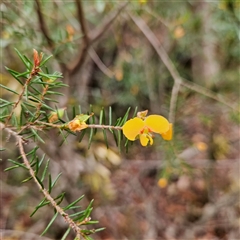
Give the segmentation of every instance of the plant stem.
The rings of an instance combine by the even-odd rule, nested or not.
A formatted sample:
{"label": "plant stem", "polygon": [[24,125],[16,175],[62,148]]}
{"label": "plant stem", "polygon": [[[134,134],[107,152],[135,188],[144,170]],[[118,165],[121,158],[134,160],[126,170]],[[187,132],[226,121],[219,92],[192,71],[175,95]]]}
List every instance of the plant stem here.
{"label": "plant stem", "polygon": [[37,179],[37,178],[33,169],[27,158],[26,153],[25,153],[23,144],[25,143],[22,137],[23,136],[20,136],[15,132],[10,129],[4,125],[5,124],[0,123],[0,129],[5,129],[5,130],[16,138],[21,156],[26,167],[27,167],[30,174],[33,179],[38,187],[40,189],[44,196],[51,204],[56,210],[65,220],[74,231],[78,237],[83,236],[84,238],[84,233],[82,233],[80,228],[78,226],[69,216],[55,201],[51,196],[48,191],[47,189],[43,188]]}

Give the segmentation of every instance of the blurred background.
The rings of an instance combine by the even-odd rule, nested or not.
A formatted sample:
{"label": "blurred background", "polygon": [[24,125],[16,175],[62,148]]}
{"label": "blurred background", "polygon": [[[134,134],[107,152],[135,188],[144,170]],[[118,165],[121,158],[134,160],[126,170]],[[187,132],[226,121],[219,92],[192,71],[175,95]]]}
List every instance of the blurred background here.
{"label": "blurred background", "polygon": [[[1,83],[17,92],[22,88],[5,70],[5,66],[18,71],[24,71],[24,67],[19,60],[14,48],[31,59],[33,48],[53,57],[48,64],[50,71],[59,71],[63,73],[63,81],[70,86],[61,90],[65,96],[58,98],[58,107],[67,107],[66,111],[71,114],[73,107],[81,105],[82,112],[94,112],[97,119],[102,108],[108,109],[111,105],[114,121],[123,116],[130,106],[130,118],[137,106],[139,111],[148,110],[149,114],[160,114],[174,122],[174,139],[170,142],[164,142],[158,135],[154,139],[154,146],[143,148],[137,140],[129,148],[127,153],[123,145],[120,153],[112,136],[109,136],[109,149],[105,143],[101,131],[94,136],[94,140],[89,150],[87,134],[80,142],[81,135],[69,136],[68,143],[60,146],[62,139],[55,134],[46,135],[46,145],[39,145],[39,155],[46,153],[51,160],[50,166],[53,174],[63,173],[56,190],[66,191],[66,201],[72,202],[84,193],[83,205],[94,199],[92,219],[99,220],[98,227],[107,227],[105,230],[94,235],[94,239],[168,239],[194,240],[227,239],[235,240],[240,239],[239,168],[240,135],[239,94],[239,58],[240,54],[239,41],[240,2],[232,0],[212,1],[153,1],[149,0],[123,1],[87,1],[75,0],[68,1],[58,0],[12,1],[1,1]],[[14,140],[2,135],[1,145],[8,149],[2,153],[1,169],[1,207],[0,224],[4,239],[37,239],[52,217],[53,211],[49,208],[41,209],[33,218],[28,217],[42,198],[33,182],[21,183],[28,175],[23,171],[3,172],[10,165],[6,159],[16,159],[18,153]],[[44,239],[61,239],[62,234],[66,231],[67,226],[60,217],[53,225]],[[1,92],[1,98],[8,99],[14,97],[7,92]],[[74,239],[72,234],[68,239]]]}

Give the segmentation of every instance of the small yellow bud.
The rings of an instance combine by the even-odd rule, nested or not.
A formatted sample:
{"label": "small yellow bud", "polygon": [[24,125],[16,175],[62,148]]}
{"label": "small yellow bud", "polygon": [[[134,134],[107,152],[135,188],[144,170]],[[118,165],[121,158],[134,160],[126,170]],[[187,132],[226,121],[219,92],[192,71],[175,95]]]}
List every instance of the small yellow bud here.
{"label": "small yellow bud", "polygon": [[158,186],[161,188],[165,188],[167,186],[168,182],[166,178],[160,178],[158,181]]}
{"label": "small yellow bud", "polygon": [[195,144],[196,148],[200,151],[206,151],[208,147],[207,144],[206,144],[203,142],[198,142],[196,143]]}
{"label": "small yellow bud", "polygon": [[117,81],[121,81],[123,78],[123,70],[121,68],[117,68],[115,71],[115,77]]}
{"label": "small yellow bud", "polygon": [[176,39],[180,39],[181,38],[185,35],[185,31],[183,27],[181,26],[177,26],[175,30],[174,31],[174,36]]}
{"label": "small yellow bud", "polygon": [[143,4],[147,3],[147,0],[139,0],[139,3]]}
{"label": "small yellow bud", "polygon": [[66,108],[60,108],[62,109],[58,109],[57,111],[52,111],[48,119],[50,123],[56,122],[59,118],[59,117],[62,118],[64,114],[64,112]]}
{"label": "small yellow bud", "polygon": [[88,127],[88,125],[84,122],[79,121],[81,120],[75,119],[71,121],[67,124],[67,125],[70,130],[74,132],[83,130],[84,129]]}
{"label": "small yellow bud", "polygon": [[75,32],[74,28],[69,24],[66,26],[66,30],[68,35],[68,41],[72,41],[73,39],[73,35],[74,37]]}

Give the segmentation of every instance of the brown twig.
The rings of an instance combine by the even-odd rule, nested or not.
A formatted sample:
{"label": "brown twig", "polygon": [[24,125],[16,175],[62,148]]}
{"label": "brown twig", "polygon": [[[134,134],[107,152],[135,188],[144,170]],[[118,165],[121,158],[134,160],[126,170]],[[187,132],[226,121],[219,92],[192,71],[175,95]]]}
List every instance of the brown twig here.
{"label": "brown twig", "polygon": [[87,26],[85,19],[82,5],[82,1],[80,0],[75,0],[76,6],[77,6],[78,20],[80,24],[81,30],[83,34],[83,37],[85,45],[88,45],[89,43],[89,39],[88,35]]}
{"label": "brown twig", "polygon": [[107,77],[112,78],[114,76],[114,72],[113,72],[108,68],[106,66],[101,60],[93,48],[90,48],[88,51],[88,52],[90,56],[94,62],[98,67]]}
{"label": "brown twig", "polygon": [[[91,124],[87,124],[87,127],[90,128],[108,129],[122,130],[122,127],[118,126],[105,125]],[[35,122],[41,125],[39,126],[45,126],[43,125],[55,128],[63,128],[64,126],[64,124],[58,125],[60,124],[47,123],[39,121],[37,121]]]}
{"label": "brown twig", "polygon": [[88,49],[91,43],[91,41],[88,36],[87,27],[84,15],[84,13],[81,0],[75,0],[76,6],[77,6],[78,20],[80,24],[81,30],[83,34],[83,45],[79,51],[79,53],[73,63],[72,62],[68,68],[70,70],[71,74],[73,74],[82,66],[85,61],[88,51]]}
{"label": "brown twig", "polygon": [[71,74],[74,74],[83,64],[85,62],[88,51],[91,45],[101,37],[111,25],[120,13],[125,7],[128,3],[121,4],[116,10],[112,12],[104,19],[102,24],[95,29],[88,33],[87,30],[83,11],[80,0],[76,0],[77,7],[78,11],[78,17],[81,27],[81,29],[84,35],[84,44],[82,47],[80,52],[76,58],[68,67],[69,70]]}
{"label": "brown twig", "polygon": [[109,129],[122,130],[122,127],[118,126],[104,125],[90,124],[88,124],[88,128],[96,128],[105,129]]}
{"label": "brown twig", "polygon": [[26,88],[29,84],[34,76],[37,74],[38,71],[39,70],[35,68],[31,71],[30,75],[26,81],[22,88],[22,91],[19,96],[13,107],[11,112],[7,118],[5,122],[5,126],[7,126],[10,120],[11,119],[15,109],[16,109],[20,102],[24,94]]}
{"label": "brown twig", "polygon": [[41,96],[41,102],[39,102],[36,108],[37,108],[36,111],[35,116],[36,114],[37,118],[39,118],[41,113],[40,112],[41,106],[42,108],[42,103],[44,99],[44,97],[47,93],[49,86],[50,85],[46,85],[43,89]]}
{"label": "brown twig", "polygon": [[48,44],[51,49],[54,47],[54,43],[49,34],[47,28],[44,18],[42,14],[41,5],[39,1],[40,0],[35,0],[36,4],[36,9],[38,17],[40,28],[43,34],[46,39]]}
{"label": "brown twig", "polygon": [[178,94],[180,88],[181,82],[181,77],[175,67],[171,60],[155,35],[142,18],[132,15],[133,14],[129,15],[133,21],[139,28],[152,45],[172,76],[174,80],[174,85],[172,89],[170,105],[169,116],[169,121],[172,123],[176,122],[175,121],[175,113]]}
{"label": "brown twig", "polygon": [[112,24],[114,21],[125,7],[127,6],[128,2],[124,2],[126,3],[122,3],[117,9],[113,11],[108,15],[105,18],[100,26],[99,26],[95,29],[90,32],[89,35],[91,39],[92,43],[98,40],[107,30]]}
{"label": "brown twig", "polygon": [[43,187],[39,182],[31,165],[27,158],[26,153],[25,153],[23,144],[25,143],[22,137],[15,132],[8,128],[9,127],[4,126],[4,124],[0,123],[0,129],[5,129],[5,130],[16,138],[21,156],[25,165],[27,168],[29,172],[29,173],[38,187],[40,189],[44,196],[51,204],[55,209],[65,220],[74,231],[76,234],[78,238],[79,238],[84,235],[78,225],[70,217],[55,201],[51,196],[48,191],[48,190]]}
{"label": "brown twig", "polygon": [[237,109],[237,103],[235,104],[233,104],[225,100],[220,96],[218,96],[213,92],[212,91],[201,86],[195,83],[189,81],[183,78],[181,84],[185,87],[186,87],[194,91],[206,96],[215,100],[225,105],[234,110],[240,111],[240,109]]}
{"label": "brown twig", "polygon": [[81,234],[81,230],[77,225],[69,216],[55,201],[48,192],[48,190],[42,187],[35,175],[35,173],[30,164],[28,160],[24,150],[22,138],[18,138],[17,136],[17,138],[19,149],[25,165],[28,169],[31,176],[35,182],[38,187],[41,191],[45,197],[51,204],[56,210],[65,220],[74,231],[77,234]]}
{"label": "brown twig", "polygon": [[169,121],[173,123],[174,123],[175,119],[175,114],[178,95],[181,85],[182,85],[190,89],[202,94],[219,102],[227,106],[232,109],[237,110],[237,107],[229,102],[215,95],[214,93],[207,89],[196,84],[186,80],[182,78],[164,49],[161,45],[159,41],[151,30],[144,21],[144,20],[139,17],[133,15],[129,15],[134,22],[139,28],[152,45],[163,62],[169,71],[174,80],[174,85],[172,89],[170,104],[169,117]]}

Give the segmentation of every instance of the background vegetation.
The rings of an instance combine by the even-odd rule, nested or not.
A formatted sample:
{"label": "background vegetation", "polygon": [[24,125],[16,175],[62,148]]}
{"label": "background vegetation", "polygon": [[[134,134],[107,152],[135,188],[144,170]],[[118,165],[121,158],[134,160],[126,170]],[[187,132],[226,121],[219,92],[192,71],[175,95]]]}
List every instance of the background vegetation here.
{"label": "background vegetation", "polygon": [[[69,136],[67,142],[61,146],[62,138],[52,132],[44,137],[45,145],[38,142],[40,155],[44,152],[50,159],[50,170],[54,177],[62,172],[61,181],[56,186],[58,190],[66,192],[66,203],[72,202],[84,193],[85,197],[81,203],[85,209],[94,198],[92,218],[99,220],[98,227],[107,227],[104,231],[94,234],[95,239],[239,239],[239,222],[240,218],[239,197],[239,149],[240,145],[239,114],[239,1],[226,0],[209,2],[205,1],[128,1],[46,1],[36,0],[34,1],[2,1],[1,6],[1,58],[1,84],[17,92],[21,91],[22,86],[5,70],[5,66],[19,72],[24,71],[24,66],[15,52],[14,48],[32,59],[32,48],[54,57],[48,64],[49,72],[59,71],[63,74],[63,82],[69,86],[59,89],[64,95],[56,98],[59,103],[49,102],[52,107],[66,107],[66,112],[71,115],[74,107],[81,105],[82,113],[93,112],[98,119],[102,108],[106,109],[106,116],[111,105],[114,121],[123,116],[130,106],[130,118],[137,105],[139,112],[148,108],[149,114],[161,114],[174,123],[174,138],[171,143],[165,142],[159,137],[155,137],[153,146],[144,148],[137,141],[126,150],[123,145],[120,153],[112,135],[108,136],[108,149],[103,134],[99,132],[93,138],[90,149],[88,133],[80,142],[81,134]],[[6,159],[16,159],[19,154],[14,139],[3,134],[1,140],[1,148],[7,148],[2,154],[1,169],[1,206],[0,227],[5,238],[34,239],[30,233],[36,234],[36,240],[52,218],[52,213],[47,206],[31,218],[29,216],[41,199],[37,188],[33,182],[21,183],[23,179],[29,177],[24,170],[3,171],[11,165]],[[61,218],[57,218],[45,236],[51,239],[60,239],[68,227]],[[1,98],[14,101],[12,94],[2,89]],[[67,239],[73,239],[75,234],[71,233]]]}

